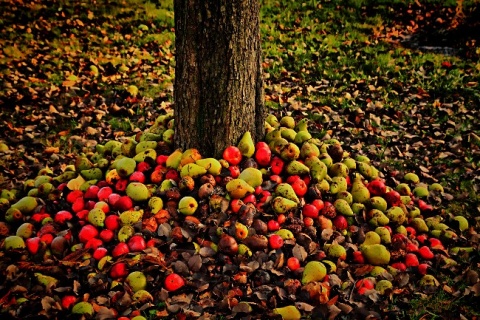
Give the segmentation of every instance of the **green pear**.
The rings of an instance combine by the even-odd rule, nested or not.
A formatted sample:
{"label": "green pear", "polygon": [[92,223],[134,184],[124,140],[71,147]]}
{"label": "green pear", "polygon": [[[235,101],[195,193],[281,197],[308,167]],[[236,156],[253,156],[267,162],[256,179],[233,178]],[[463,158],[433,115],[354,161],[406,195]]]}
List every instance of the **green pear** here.
{"label": "green pear", "polygon": [[97,207],[90,210],[87,216],[87,221],[93,225],[97,227],[103,227],[104,225],[104,221],[106,217],[105,213],[102,209]]}
{"label": "green pear", "polygon": [[346,177],[348,176],[349,170],[347,166],[343,163],[342,162],[338,162],[333,164],[332,165],[329,169],[329,175],[333,177],[337,176]]}
{"label": "green pear", "polygon": [[[116,140],[110,140],[104,145],[103,152],[105,154],[111,154],[115,148],[121,148],[121,142]],[[87,168],[81,168],[83,169],[87,169],[90,167],[85,167]],[[77,169],[77,164],[76,167]]]}
{"label": "green pear", "polygon": [[395,189],[400,195],[409,195],[411,194],[411,190],[410,186],[406,183],[401,183],[397,185]]}
{"label": "green pear", "polygon": [[322,262],[318,261],[309,261],[305,266],[302,275],[301,282],[303,285],[316,281],[322,281],[327,274],[327,271],[325,266]]}
{"label": "green pear", "polygon": [[357,162],[357,170],[364,178],[368,179],[372,177],[372,169],[370,164],[362,162]]}
{"label": "green pear", "polygon": [[407,205],[409,205],[411,203],[412,199],[410,196],[402,196],[404,195],[400,196],[400,201],[401,199],[402,204]]}
{"label": "green pear", "polygon": [[413,218],[417,217],[421,215],[421,212],[419,208],[418,207],[415,207],[411,208],[408,212],[408,218]]}
{"label": "green pear", "polygon": [[280,124],[276,116],[272,114],[270,114],[266,117],[265,121],[272,126],[272,127],[277,128],[281,125]]}
{"label": "green pear", "polygon": [[127,242],[129,238],[133,236],[135,234],[135,230],[133,226],[129,225],[123,225],[119,230],[117,234],[117,237],[118,241],[123,242]]}
{"label": "green pear", "polygon": [[370,225],[375,227],[387,225],[390,221],[388,217],[382,211],[375,209],[371,209],[368,213],[369,218],[370,216],[369,223]]}
{"label": "green pear", "polygon": [[361,251],[367,262],[375,266],[384,265],[388,264],[390,261],[390,253],[386,247],[384,245],[380,244],[373,244],[371,245],[367,245],[360,247]]}
{"label": "green pear", "polygon": [[429,232],[429,228],[426,223],[424,219],[419,217],[416,217],[412,219],[410,223],[413,228],[418,232],[416,233],[425,233]]}
{"label": "green pear", "polygon": [[413,173],[406,173],[404,176],[404,180],[411,183],[415,185],[416,184],[420,182],[420,180],[417,174]]}
{"label": "green pear", "polygon": [[198,203],[197,203],[196,199],[190,196],[185,196],[180,199],[180,200],[178,204],[178,211],[183,214],[186,215],[193,215],[198,207]]}
{"label": "green pear", "polygon": [[[162,141],[163,139],[162,135],[163,134],[163,130],[162,133],[162,134],[157,133],[144,131],[141,135],[140,138],[140,142],[145,141]],[[150,129],[151,131],[151,128]]]}
{"label": "green pear", "polygon": [[393,287],[393,285],[390,280],[382,279],[376,283],[375,288],[381,295],[385,294],[388,289],[392,289]]}
{"label": "green pear", "polygon": [[280,120],[280,126],[286,127],[287,128],[294,129],[295,125],[295,121],[293,117],[289,116],[283,116]]}
{"label": "green pear", "polygon": [[362,155],[357,155],[355,158],[356,161],[362,163],[368,163],[366,164],[370,163],[370,159],[366,156]]}
{"label": "green pear", "polygon": [[300,201],[297,196],[291,185],[287,183],[281,183],[277,185],[275,189],[275,194],[283,197],[293,201],[297,203],[301,202]]}
{"label": "green pear", "polygon": [[129,273],[125,280],[125,281],[131,288],[133,292],[136,292],[140,290],[144,290],[147,286],[147,279],[145,275],[140,271],[134,271],[130,273]]}
{"label": "green pear", "polygon": [[469,227],[469,223],[467,219],[463,216],[461,216],[457,215],[452,219],[458,223],[458,230],[463,231],[467,230]]}
{"label": "green pear", "polygon": [[279,235],[283,240],[291,240],[295,238],[294,234],[290,230],[282,228],[276,231],[275,234]]}
{"label": "green pear", "polygon": [[6,237],[4,240],[4,248],[7,250],[23,249],[27,246],[25,246],[24,238],[21,237],[17,235],[13,235]]}
{"label": "green pear", "polygon": [[[333,194],[337,194],[341,192],[347,191],[348,186],[345,177],[341,176],[334,176],[330,184],[330,193]],[[352,195],[352,201],[353,199],[353,193]]]}
{"label": "green pear", "polygon": [[406,220],[406,214],[404,210],[400,207],[392,207],[387,210],[386,215],[389,219],[392,222],[398,225],[399,225],[403,224]]}
{"label": "green pear", "polygon": [[180,164],[181,159],[183,154],[182,149],[177,149],[169,155],[166,161],[166,167],[168,168],[177,169]]}
{"label": "green pear", "polygon": [[380,237],[383,244],[390,244],[391,242],[391,233],[388,228],[382,226],[376,228],[375,231]]}
{"label": "green pear", "polygon": [[353,210],[351,208],[347,201],[343,199],[338,199],[334,201],[334,204],[333,204],[337,212],[345,216],[354,216]]}
{"label": "green pear", "polygon": [[162,198],[155,196],[153,197],[151,197],[148,202],[148,206],[150,210],[150,212],[154,215],[163,209],[163,202]]}
{"label": "green pear", "polygon": [[248,183],[248,184],[254,188],[261,185],[263,181],[262,173],[257,169],[252,167],[248,167],[241,172],[238,178],[243,180]]}
{"label": "green pear", "polygon": [[28,222],[24,222],[18,227],[16,231],[16,235],[21,237],[24,239],[30,238],[33,235],[35,228],[33,224]]}
{"label": "green pear", "polygon": [[333,164],[333,160],[329,154],[325,152],[324,152],[322,153],[321,153],[319,157],[318,157],[320,161],[324,163],[327,167],[328,168],[330,168]]}
{"label": "green pear", "polygon": [[353,198],[350,192],[346,191],[344,191],[336,194],[336,199],[342,199],[346,201],[349,205],[350,206],[351,206],[353,202]]}
{"label": "green pear", "polygon": [[93,168],[89,169],[81,170],[80,173],[84,179],[85,178],[87,180],[101,180],[103,177],[103,173],[101,169],[99,168]]}
{"label": "green pear", "polygon": [[385,199],[379,196],[375,196],[370,199],[370,204],[371,208],[381,210],[379,211],[385,212],[387,209],[388,204],[387,203]]}
{"label": "green pear", "polygon": [[352,158],[345,158],[343,161],[343,162],[347,167],[349,170],[350,171],[355,170],[356,168],[356,161]]}
{"label": "green pear", "polygon": [[328,172],[328,169],[325,163],[321,162],[319,158],[315,156],[311,156],[305,160],[305,165],[310,169],[310,173],[313,182],[320,182],[325,179],[326,176]]}
{"label": "green pear", "polygon": [[240,199],[244,197],[249,193],[254,193],[255,189],[251,186],[245,181],[237,178],[232,180],[227,183],[226,188],[227,192],[229,193],[230,197],[236,199]]}
{"label": "green pear", "polygon": [[440,283],[439,282],[433,275],[427,274],[422,277],[419,282],[420,287],[438,287]]}
{"label": "green pear", "polygon": [[[89,169],[93,167],[93,164],[87,157],[83,156],[77,156],[75,162],[75,167],[77,172],[80,172],[78,171]],[[119,145],[121,145],[120,141],[119,143],[118,141]]]}
{"label": "green pear", "polygon": [[85,301],[81,301],[81,302],[76,303],[71,310],[72,314],[78,314],[92,316],[95,312],[93,307],[91,303]]}
{"label": "green pear", "polygon": [[428,197],[429,193],[429,191],[427,187],[423,186],[416,186],[413,190],[412,192],[415,197],[420,198],[424,198]]}
{"label": "green pear", "polygon": [[141,209],[139,210],[129,210],[122,212],[119,216],[122,225],[133,225],[137,223],[142,219],[144,211]]}
{"label": "green pear", "polygon": [[329,182],[325,179],[324,179],[314,185],[322,192],[329,192],[330,190],[330,186]]}
{"label": "green pear", "polygon": [[173,144],[174,134],[174,130],[172,129],[168,129],[164,131],[162,135],[162,141],[168,144],[168,145],[172,145]]}
{"label": "green pear", "polygon": [[362,245],[366,245],[381,244],[381,239],[380,235],[377,232],[373,231],[369,231],[365,234],[365,238],[362,244]]}
{"label": "green pear", "polygon": [[288,306],[281,307],[275,308],[273,310],[273,314],[276,314],[281,316],[283,320],[301,320],[302,316],[300,312],[296,306],[294,305],[290,305]]}
{"label": "green pear", "polygon": [[137,202],[140,202],[148,200],[151,195],[149,190],[143,183],[137,182],[130,182],[127,186],[125,191],[128,197],[129,196],[133,201]]}
{"label": "green pear", "polygon": [[281,134],[281,130],[280,129],[276,129],[270,132],[265,135],[265,140],[269,145],[272,140],[282,138]]}
{"label": "green pear", "polygon": [[288,161],[296,160],[300,155],[300,150],[298,146],[294,143],[293,142],[289,142],[287,145],[282,148],[280,152],[280,156],[283,160]]}
{"label": "green pear", "polygon": [[269,147],[274,154],[280,155],[281,152],[289,143],[286,139],[282,138],[275,138],[269,142]]}
{"label": "green pear", "polygon": [[198,149],[194,148],[190,148],[190,149],[185,150],[182,154],[179,166],[182,167],[190,163],[195,163],[196,161],[201,159],[202,157]]}
{"label": "green pear", "polygon": [[207,170],[203,167],[194,163],[189,163],[181,167],[180,175],[182,178],[186,176],[189,176],[195,179],[207,173]]}
{"label": "green pear", "polygon": [[432,183],[432,184],[428,186],[429,191],[437,192],[439,193],[443,193],[444,191],[444,189],[442,185],[438,183]]}
{"label": "green pear", "polygon": [[248,131],[244,133],[237,146],[241,153],[244,157],[248,158],[252,157],[255,152],[255,145],[251,135],[250,131]]}
{"label": "green pear", "polygon": [[287,164],[285,169],[288,175],[304,175],[308,174],[310,170],[309,169],[306,165],[296,160],[293,160]]}
{"label": "green pear", "polygon": [[123,157],[116,162],[115,168],[118,174],[121,178],[126,178],[132,174],[135,171],[137,162],[132,158],[127,157]]}
{"label": "green pear", "polygon": [[128,138],[123,141],[121,147],[123,156],[132,157],[136,154],[135,150],[137,143],[134,138]]}
{"label": "green pear", "polygon": [[304,142],[301,147],[300,150],[300,158],[305,159],[309,157],[314,156],[318,157],[320,154],[319,148],[314,144],[309,142]]}
{"label": "green pear", "polygon": [[336,260],[338,259],[345,260],[347,255],[346,248],[341,245],[337,243],[335,243],[328,245],[328,246],[325,251],[326,251],[327,257],[330,259]]}
{"label": "green pear", "polygon": [[45,183],[48,183],[52,181],[52,177],[51,177],[47,175],[40,175],[42,176],[37,176],[34,180],[34,187],[38,188],[41,185]]}
{"label": "green pear", "polygon": [[281,196],[276,196],[272,201],[272,207],[275,213],[279,214],[283,214],[297,207],[297,202],[291,200],[283,197]]}
{"label": "green pear", "polygon": [[365,205],[360,203],[352,203],[351,206],[352,210],[355,215],[358,215],[364,212],[365,208]]}
{"label": "green pear", "polygon": [[38,205],[37,200],[35,197],[27,196],[25,196],[12,205],[11,208],[18,209],[23,214],[27,214],[33,212],[37,206]]}
{"label": "green pear", "polygon": [[298,145],[301,145],[312,138],[312,136],[308,131],[304,131],[298,131],[295,136],[293,141]]}
{"label": "green pear", "polygon": [[195,165],[196,164],[206,169],[208,173],[209,173],[215,176],[220,175],[222,169],[222,165],[221,164],[217,159],[213,158],[205,158],[203,159],[199,159],[195,161]]}
{"label": "green pear", "polygon": [[297,133],[294,129],[286,128],[282,128],[281,130],[281,134],[282,138],[283,138],[290,142],[294,142],[295,137]]}
{"label": "green pear", "polygon": [[308,126],[310,121],[309,118],[303,118],[297,122],[294,128],[294,130],[298,132],[303,131],[308,131]]}
{"label": "green pear", "polygon": [[362,180],[360,175],[356,175],[356,176],[352,184],[351,194],[352,194],[354,204],[355,203],[367,203],[370,199],[370,193],[368,189],[364,184]]}
{"label": "green pear", "polygon": [[157,156],[157,152],[153,149],[147,149],[145,150],[140,152],[136,154],[133,158],[137,163],[141,162],[146,161],[149,159],[153,161],[155,160]]}

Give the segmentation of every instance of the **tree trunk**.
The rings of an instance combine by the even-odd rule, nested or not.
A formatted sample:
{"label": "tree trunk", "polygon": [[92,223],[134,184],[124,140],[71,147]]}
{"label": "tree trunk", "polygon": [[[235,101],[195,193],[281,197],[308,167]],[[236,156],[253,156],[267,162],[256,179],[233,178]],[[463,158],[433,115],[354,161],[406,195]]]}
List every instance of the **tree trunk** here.
{"label": "tree trunk", "polygon": [[176,48],[176,61],[174,95],[175,132],[174,143],[177,149],[197,148],[204,157],[211,156],[219,158],[227,146],[237,144],[244,132],[250,131],[255,141],[263,137],[264,129],[263,83],[262,79],[259,19],[259,0],[174,0]]}

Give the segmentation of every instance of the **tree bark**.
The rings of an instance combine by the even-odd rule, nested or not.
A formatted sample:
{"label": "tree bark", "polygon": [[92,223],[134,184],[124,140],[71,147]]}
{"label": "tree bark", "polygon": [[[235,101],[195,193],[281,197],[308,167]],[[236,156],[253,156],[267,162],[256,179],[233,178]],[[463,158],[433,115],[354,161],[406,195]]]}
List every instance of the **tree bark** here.
{"label": "tree bark", "polygon": [[230,145],[235,145],[246,131],[250,131],[256,142],[264,135],[264,113],[259,18],[259,0],[174,0],[176,48],[176,60],[174,94],[175,133],[174,142],[176,148],[186,149],[197,148],[203,156],[221,157],[223,150]]}

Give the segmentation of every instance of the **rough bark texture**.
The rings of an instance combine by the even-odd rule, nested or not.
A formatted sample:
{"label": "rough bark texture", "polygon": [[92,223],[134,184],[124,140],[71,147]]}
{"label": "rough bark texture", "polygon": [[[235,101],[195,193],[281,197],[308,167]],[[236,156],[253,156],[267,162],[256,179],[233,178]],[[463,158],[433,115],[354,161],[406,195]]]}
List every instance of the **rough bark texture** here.
{"label": "rough bark texture", "polygon": [[264,127],[263,87],[261,65],[261,54],[259,20],[259,0],[174,0],[176,48],[176,62],[174,95],[175,103],[175,147],[184,149],[197,148],[203,156],[220,157],[225,147],[236,144],[245,131],[250,131],[256,142],[263,135]]}

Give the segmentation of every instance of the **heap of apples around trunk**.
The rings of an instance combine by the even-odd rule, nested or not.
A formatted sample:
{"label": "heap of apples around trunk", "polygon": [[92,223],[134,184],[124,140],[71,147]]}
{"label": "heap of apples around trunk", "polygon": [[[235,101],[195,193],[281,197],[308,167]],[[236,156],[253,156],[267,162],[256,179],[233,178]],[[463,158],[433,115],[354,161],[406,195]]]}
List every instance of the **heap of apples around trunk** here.
{"label": "heap of apples around trunk", "polygon": [[[429,194],[440,194],[444,191],[440,184],[423,185],[415,173],[407,173],[397,185],[387,186],[386,181],[365,155],[352,156],[344,151],[339,141],[311,138],[307,118],[297,122],[288,115],[279,120],[273,115],[267,116],[265,141],[255,143],[247,131],[237,145],[226,148],[221,159],[205,158],[195,149],[170,151],[173,134],[173,116],[169,114],[159,117],[151,129],[121,141],[112,140],[79,157],[56,177],[49,168],[41,170],[36,178],[25,182],[23,190],[2,190],[0,202],[3,220],[0,224],[3,252],[19,263],[30,261],[46,265],[93,264],[98,273],[105,273],[108,288],[128,287],[113,295],[109,306],[99,306],[77,292],[55,292],[62,281],[41,268],[32,273],[32,282],[45,287],[64,311],[91,316],[106,307],[114,316],[128,316],[137,320],[144,318],[130,308],[120,308],[118,300],[125,299],[129,307],[168,301],[175,294],[188,291],[193,279],[188,272],[177,272],[171,263],[186,246],[195,254],[204,257],[221,256],[226,263],[244,263],[258,259],[260,252],[266,253],[272,266],[285,276],[286,290],[292,294],[307,293],[311,305],[327,304],[332,299],[331,292],[342,293],[392,295],[396,287],[396,275],[407,272],[415,274],[419,288],[432,289],[440,285],[430,270],[438,264],[452,265],[457,262],[450,256],[475,249],[456,246],[457,238],[470,227],[463,216],[447,217],[426,202]],[[270,309],[271,314],[277,314],[286,319],[300,319],[303,311],[286,298]],[[249,314],[255,308],[268,309],[243,297],[224,297],[229,307]],[[346,264],[370,268],[359,277],[339,280],[336,272]],[[135,268],[135,261],[146,259],[160,270],[156,279]],[[235,275],[232,281],[245,286],[253,269],[244,268],[246,277]],[[28,295],[18,296],[12,306],[28,301]],[[155,287],[162,286],[161,294],[152,295],[149,291]],[[131,296],[124,299],[125,291]]]}

